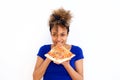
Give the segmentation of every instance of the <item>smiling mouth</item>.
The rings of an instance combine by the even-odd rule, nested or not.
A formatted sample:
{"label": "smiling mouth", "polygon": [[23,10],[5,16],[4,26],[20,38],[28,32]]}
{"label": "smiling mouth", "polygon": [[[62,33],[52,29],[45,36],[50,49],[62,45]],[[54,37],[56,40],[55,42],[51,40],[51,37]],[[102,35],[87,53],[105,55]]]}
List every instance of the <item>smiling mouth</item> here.
{"label": "smiling mouth", "polygon": [[64,45],[64,42],[56,42],[55,45]]}

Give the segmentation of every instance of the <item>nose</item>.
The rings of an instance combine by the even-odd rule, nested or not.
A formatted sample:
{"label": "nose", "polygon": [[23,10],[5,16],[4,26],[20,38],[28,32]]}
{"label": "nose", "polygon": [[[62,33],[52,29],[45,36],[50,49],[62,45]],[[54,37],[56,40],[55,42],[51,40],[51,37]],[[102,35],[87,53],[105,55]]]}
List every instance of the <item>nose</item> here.
{"label": "nose", "polygon": [[61,42],[61,37],[59,36],[57,36],[57,43]]}

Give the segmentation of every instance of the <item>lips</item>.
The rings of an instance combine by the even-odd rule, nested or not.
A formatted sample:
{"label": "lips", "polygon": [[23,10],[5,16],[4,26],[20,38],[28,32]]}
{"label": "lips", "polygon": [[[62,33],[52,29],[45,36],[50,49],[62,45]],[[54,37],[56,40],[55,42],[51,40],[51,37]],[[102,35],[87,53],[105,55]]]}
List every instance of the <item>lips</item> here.
{"label": "lips", "polygon": [[55,42],[55,45],[64,45],[64,42]]}

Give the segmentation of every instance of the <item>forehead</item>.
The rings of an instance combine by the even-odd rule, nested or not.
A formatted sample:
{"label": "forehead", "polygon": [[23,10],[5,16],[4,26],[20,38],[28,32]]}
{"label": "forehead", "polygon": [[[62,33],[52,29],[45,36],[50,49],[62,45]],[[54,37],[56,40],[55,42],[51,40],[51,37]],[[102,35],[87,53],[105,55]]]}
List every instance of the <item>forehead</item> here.
{"label": "forehead", "polygon": [[53,32],[51,33],[56,32],[54,33],[59,32],[61,33],[62,32],[67,32],[67,31],[66,27],[65,27],[58,25],[59,26],[54,26],[51,31]]}

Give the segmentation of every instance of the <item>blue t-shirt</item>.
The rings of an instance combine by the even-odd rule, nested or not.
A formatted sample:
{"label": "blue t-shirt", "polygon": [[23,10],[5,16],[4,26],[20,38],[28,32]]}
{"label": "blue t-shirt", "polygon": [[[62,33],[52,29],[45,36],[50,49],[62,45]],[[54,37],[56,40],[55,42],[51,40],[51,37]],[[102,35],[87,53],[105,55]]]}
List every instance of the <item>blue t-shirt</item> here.
{"label": "blue t-shirt", "polygon": [[[43,77],[43,80],[72,80],[70,76],[66,70],[63,65],[59,64],[55,64],[54,62],[51,62],[48,67]],[[75,69],[75,61],[79,60],[84,58],[82,50],[80,47],[73,45],[72,46],[70,51],[74,54],[75,54],[75,58],[74,56],[70,61],[70,65],[74,68],[72,69]],[[45,56],[43,56],[51,50],[51,45],[49,44],[50,45],[45,45],[40,48],[38,54],[37,55],[42,58],[45,59],[47,58]]]}

